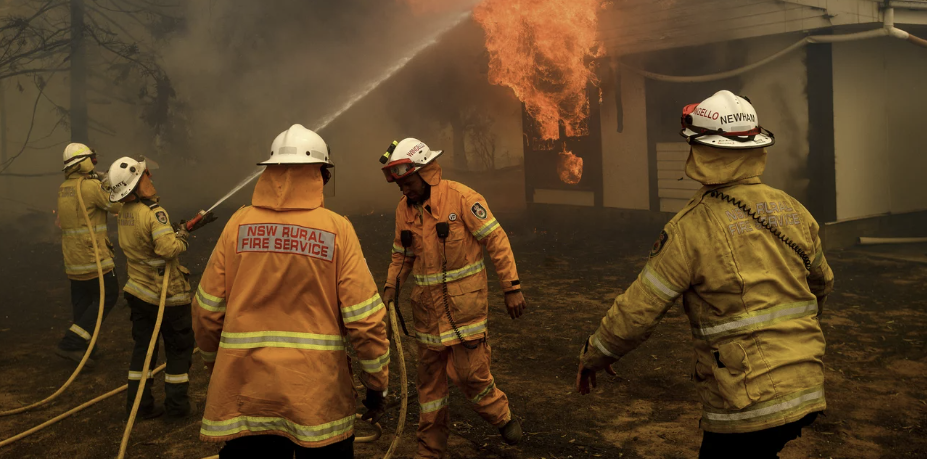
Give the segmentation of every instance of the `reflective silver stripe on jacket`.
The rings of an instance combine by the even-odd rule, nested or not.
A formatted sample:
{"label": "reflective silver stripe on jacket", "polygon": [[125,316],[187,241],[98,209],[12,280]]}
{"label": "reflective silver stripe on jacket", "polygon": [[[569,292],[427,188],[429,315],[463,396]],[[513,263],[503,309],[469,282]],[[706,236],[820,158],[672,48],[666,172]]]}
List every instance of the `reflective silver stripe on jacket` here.
{"label": "reflective silver stripe on jacket", "polygon": [[824,392],[823,387],[817,387],[749,407],[740,411],[717,411],[705,409],[703,414],[707,420],[718,422],[732,422],[750,420],[765,416],[776,415],[781,416],[791,411],[799,411],[810,405],[824,401]]}
{"label": "reflective silver stripe on jacket", "polygon": [[377,292],[372,297],[356,305],[354,305],[341,309],[341,313],[343,318],[344,323],[348,323],[363,319],[384,308],[384,304]]}
{"label": "reflective silver stripe on jacket", "polygon": [[393,253],[403,254],[407,257],[414,258],[415,256],[414,252],[411,249],[411,248],[407,250],[404,248],[395,244],[394,244],[392,249]]}
{"label": "reflective silver stripe on jacket", "polygon": [[650,262],[645,266],[640,278],[649,290],[660,298],[665,301],[673,301],[681,295],[682,291],[668,282],[651,267]]}
{"label": "reflective silver stripe on jacket", "polygon": [[[80,227],[82,228],[66,229],[62,230],[62,234],[68,236],[83,234],[88,234],[89,232],[87,227]],[[97,233],[103,232],[107,232],[107,224],[102,224],[94,227],[94,232]]]}
{"label": "reflective silver stripe on jacket", "polygon": [[272,331],[244,332],[236,333],[223,331],[220,338],[220,347],[232,349],[249,349],[267,347],[292,348],[298,349],[340,351],[345,349],[344,338],[340,335],[328,335],[298,332]]}
{"label": "reflective silver stripe on jacket", "polygon": [[298,424],[282,417],[265,417],[241,416],[221,421],[213,421],[203,417],[200,434],[211,437],[220,437],[232,435],[245,431],[252,432],[269,432],[276,431],[286,433],[299,441],[312,442],[319,442],[351,432],[354,427],[355,414],[327,423],[311,426]]}
{"label": "reflective silver stripe on jacket", "polygon": [[424,275],[414,275],[416,283],[421,286],[438,285],[444,282],[451,282],[463,279],[476,274],[486,269],[483,259],[459,269],[448,271],[446,275],[441,273]]}
{"label": "reflective silver stripe on jacket", "polygon": [[224,312],[226,309],[226,301],[222,298],[206,293],[201,283],[197,288],[196,297],[199,306],[204,309],[213,312]]}
{"label": "reflective silver stripe on jacket", "polygon": [[807,301],[782,305],[736,316],[724,322],[702,325],[693,329],[693,333],[698,337],[709,339],[732,334],[746,330],[758,330],[781,322],[817,314],[817,300]]}
{"label": "reflective silver stripe on jacket", "polygon": [[[420,332],[416,332],[416,336],[419,341],[426,344],[440,345],[457,339],[457,336],[453,329],[448,331],[443,332],[440,337]],[[464,338],[483,333],[487,330],[487,321],[485,320],[479,322],[459,327],[458,330],[463,338]]]}
{"label": "reflective silver stripe on jacket", "polygon": [[492,218],[491,220],[484,225],[479,229],[472,232],[473,236],[478,240],[481,240],[493,232],[501,226],[496,219]]}
{"label": "reflective silver stripe on jacket", "polygon": [[381,371],[389,364],[390,360],[390,354],[388,348],[386,353],[378,358],[370,360],[360,360],[361,367],[365,372],[373,374]]}
{"label": "reflective silver stripe on jacket", "polygon": [[[65,269],[66,273],[71,274],[83,274],[92,272],[96,271],[97,267],[95,262],[94,263],[82,265],[65,265]],[[101,261],[101,267],[104,271],[105,269],[114,267],[114,262],[112,258],[107,258],[102,260]]]}

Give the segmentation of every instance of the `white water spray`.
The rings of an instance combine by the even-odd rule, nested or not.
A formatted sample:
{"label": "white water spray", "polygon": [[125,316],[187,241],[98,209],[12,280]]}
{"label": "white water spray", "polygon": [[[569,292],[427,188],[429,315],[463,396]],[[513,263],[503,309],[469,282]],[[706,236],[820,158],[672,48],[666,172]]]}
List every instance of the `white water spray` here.
{"label": "white water spray", "polygon": [[[332,122],[404,67],[416,56],[424,50],[436,43],[441,36],[470,16],[471,12],[466,12],[451,20],[448,25],[435,32],[432,36],[415,47],[410,53],[384,72],[380,77],[370,82],[364,87],[353,94],[341,107],[324,118],[312,130],[319,132],[325,128]],[[264,171],[265,166],[260,166],[206,211],[211,211],[251,182]]]}

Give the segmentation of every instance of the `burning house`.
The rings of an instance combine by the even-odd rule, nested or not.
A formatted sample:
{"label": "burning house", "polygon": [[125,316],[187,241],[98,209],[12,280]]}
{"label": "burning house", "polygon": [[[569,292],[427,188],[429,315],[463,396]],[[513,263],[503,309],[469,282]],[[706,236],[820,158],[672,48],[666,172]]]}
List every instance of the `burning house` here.
{"label": "burning house", "polygon": [[[598,11],[598,38],[605,50],[587,61],[597,74],[589,80],[586,94],[590,101],[583,121],[588,128],[578,133],[563,132],[553,141],[526,111],[524,140],[527,202],[542,215],[564,212],[562,205],[589,208],[597,215],[619,216],[633,223],[665,221],[683,207],[700,185],[684,176],[688,146],[678,134],[681,106],[699,101],[722,88],[749,96],[758,109],[761,124],[775,133],[778,142],[770,151],[764,181],[793,195],[806,205],[822,224],[826,247],[835,248],[853,244],[860,235],[908,236],[927,219],[927,183],[919,178],[927,163],[923,155],[910,154],[919,147],[916,111],[927,102],[923,92],[910,90],[927,69],[927,49],[905,42],[893,26],[922,37],[927,19],[927,2],[833,1],[625,1],[610,2]],[[585,166],[580,180],[571,180],[558,173],[567,164]],[[805,37],[830,36],[819,43]]]}

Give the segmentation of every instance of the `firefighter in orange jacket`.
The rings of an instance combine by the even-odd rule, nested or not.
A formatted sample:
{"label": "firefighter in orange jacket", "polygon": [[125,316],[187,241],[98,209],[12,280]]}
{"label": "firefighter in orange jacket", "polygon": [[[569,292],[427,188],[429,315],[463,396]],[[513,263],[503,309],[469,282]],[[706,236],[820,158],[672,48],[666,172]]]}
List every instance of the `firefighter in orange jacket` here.
{"label": "firefighter in orange jacket", "polygon": [[219,458],[277,458],[310,457],[353,458],[355,394],[347,347],[350,340],[363,371],[360,379],[366,388],[367,417],[375,421],[382,415],[388,380],[389,347],[384,320],[386,311],[364,258],[356,233],[347,219],[323,207],[323,187],[331,175],[327,169],[332,166],[328,146],[320,136],[298,124],[281,133],[273,142],[271,155],[253,193],[252,206],[243,208],[232,216],[213,251],[195,295],[193,309],[196,340],[211,376],[200,438],[209,442],[226,441]]}
{"label": "firefighter in orange jacket", "polygon": [[458,385],[480,416],[499,429],[508,444],[518,444],[522,435],[520,424],[512,415],[506,395],[497,386],[490,372],[490,348],[487,342],[488,328],[487,277],[482,247],[486,247],[494,264],[502,285],[509,314],[514,319],[521,316],[526,306],[508,237],[490,211],[483,196],[461,183],[441,179],[441,169],[435,160],[443,152],[431,150],[417,139],[407,138],[390,146],[391,156],[383,169],[388,182],[396,182],[404,195],[397,207],[395,241],[384,295],[388,302],[397,299],[397,289],[411,273],[415,281],[412,296],[413,322],[419,357],[417,386],[420,408],[417,458],[442,457],[447,449],[448,431],[448,376]]}
{"label": "firefighter in orange jacket", "polygon": [[645,341],[669,308],[681,297],[691,325],[696,359],[693,378],[704,409],[700,423],[704,433],[700,458],[754,457],[775,459],[788,441],[798,437],[825,407],[823,361],[825,342],[819,320],[826,297],[833,289],[834,276],[824,256],[817,222],[797,200],[780,190],[762,184],[759,178],[765,167],[768,147],[774,143],[773,135],[759,126],[755,110],[748,100],[722,90],[699,104],[685,107],[683,114],[683,133],[692,147],[686,166],[687,176],[705,185],[665,227],[638,279],[616,301],[582,350],[577,382],[580,393],[588,393],[599,369],[614,374],[609,365]]}

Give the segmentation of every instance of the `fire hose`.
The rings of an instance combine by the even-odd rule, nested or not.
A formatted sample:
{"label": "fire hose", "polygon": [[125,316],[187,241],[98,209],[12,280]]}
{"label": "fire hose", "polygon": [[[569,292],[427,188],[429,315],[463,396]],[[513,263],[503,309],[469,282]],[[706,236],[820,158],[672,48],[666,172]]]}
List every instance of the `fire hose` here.
{"label": "fire hose", "polygon": [[148,378],[149,369],[151,362],[153,351],[156,346],[162,322],[170,276],[172,266],[178,262],[176,258],[166,265],[164,272],[159,306],[153,332],[149,344],[146,356],[141,370],[142,376],[140,379],[138,388],[123,436],[118,455],[118,459],[123,459],[125,455],[129,439],[141,401]]}
{"label": "fire hose", "polygon": [[[143,376],[139,382],[139,386],[120,446],[118,458],[124,459],[146,382],[149,378],[144,376],[150,365],[154,347],[158,337],[165,307],[166,294],[170,276],[170,269],[165,269],[158,312],[154,330],[142,369]],[[395,303],[389,302],[388,311],[392,333],[395,338],[396,351],[399,357],[400,381],[401,386],[400,411],[395,435],[383,459],[390,459],[398,447],[404,429],[408,405],[408,382],[403,349],[399,330]],[[93,405],[123,392],[129,388],[126,384],[67,411],[35,427],[0,442],[0,447],[6,446],[33,434]],[[47,399],[34,405],[38,406],[58,396],[72,381],[86,361],[93,347],[101,324],[102,310],[103,287],[101,284],[101,311],[87,352],[71,379],[57,392]],[[378,440],[382,434],[382,429],[379,424],[373,424],[376,430],[373,435],[355,438],[355,443],[370,443]],[[184,225],[192,229],[208,213],[201,211],[195,218]],[[165,369],[166,363],[150,371],[150,376],[154,376]],[[102,271],[98,254],[97,256],[98,271]],[[89,226],[89,217],[84,207],[85,217]],[[20,408],[18,412],[25,411],[33,406]],[[216,459],[220,456],[212,456],[204,459]],[[98,253],[95,240],[94,249]],[[199,349],[194,349],[195,354]]]}
{"label": "fire hose", "polygon": [[[96,239],[96,235],[91,221],[82,197],[81,187],[84,177],[79,177],[77,183],[77,197],[91,241],[94,253],[97,270],[100,291],[99,308],[95,326],[87,349],[83,357],[76,368],[68,379],[58,390],[48,397],[38,402],[22,407],[6,411],[0,412],[0,416],[7,416],[24,412],[29,410],[46,404],[52,401],[62,394],[72,383],[80,373],[84,367],[94,347],[99,334],[103,318],[105,297],[105,287],[99,248]],[[3,441],[5,442],[0,442],[0,446],[6,445],[8,440]]]}

